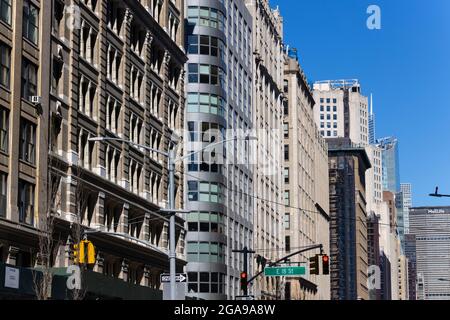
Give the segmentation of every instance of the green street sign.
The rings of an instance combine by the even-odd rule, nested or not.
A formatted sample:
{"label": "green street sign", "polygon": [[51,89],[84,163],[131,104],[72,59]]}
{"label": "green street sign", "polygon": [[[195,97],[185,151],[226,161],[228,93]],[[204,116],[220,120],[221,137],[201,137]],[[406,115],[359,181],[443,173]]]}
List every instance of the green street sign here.
{"label": "green street sign", "polygon": [[295,266],[291,267],[266,267],[264,270],[264,275],[267,276],[296,276],[305,275],[306,273],[306,268],[303,266]]}

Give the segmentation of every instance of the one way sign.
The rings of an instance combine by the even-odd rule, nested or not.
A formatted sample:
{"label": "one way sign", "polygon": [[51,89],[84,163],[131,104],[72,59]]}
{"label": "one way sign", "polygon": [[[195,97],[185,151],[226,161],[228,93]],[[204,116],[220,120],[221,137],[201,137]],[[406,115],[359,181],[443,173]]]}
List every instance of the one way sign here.
{"label": "one way sign", "polygon": [[[183,283],[181,282],[186,282],[187,276],[185,273],[180,273],[182,274],[176,274],[176,282]],[[161,274],[160,279],[162,284],[163,283],[170,283],[170,274]]]}

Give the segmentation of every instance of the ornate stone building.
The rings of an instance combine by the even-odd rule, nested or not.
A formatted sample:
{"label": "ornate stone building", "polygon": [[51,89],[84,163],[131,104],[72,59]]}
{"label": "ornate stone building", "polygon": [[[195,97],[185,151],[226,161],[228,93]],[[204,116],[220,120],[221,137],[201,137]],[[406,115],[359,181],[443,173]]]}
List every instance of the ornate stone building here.
{"label": "ornate stone building", "polygon": [[[11,264],[14,251],[22,267],[32,267],[39,264],[36,229],[49,211],[55,216],[53,264],[55,268],[64,268],[73,263],[71,245],[80,238],[79,225],[91,232],[87,235],[96,247],[96,263],[92,270],[109,277],[118,278],[132,285],[139,285],[154,289],[156,298],[160,296],[159,274],[169,270],[168,251],[168,217],[158,211],[167,207],[168,163],[164,156],[120,141],[94,142],[89,138],[104,137],[128,140],[135,144],[142,144],[166,152],[180,142],[184,119],[184,65],[187,59],[184,49],[184,0],[80,0],[24,1],[5,1],[11,4],[13,16],[9,23],[0,23],[2,45],[14,48],[10,90],[1,88],[5,112],[2,119],[10,119],[8,128],[10,157],[1,170],[7,172],[5,218],[0,221],[22,231],[28,242],[15,244],[7,237],[0,236],[4,261]],[[181,271],[186,262],[184,256],[184,219],[177,217],[177,270]],[[183,208],[183,164],[178,164],[176,176],[176,207]],[[21,152],[13,150],[19,144]]]}

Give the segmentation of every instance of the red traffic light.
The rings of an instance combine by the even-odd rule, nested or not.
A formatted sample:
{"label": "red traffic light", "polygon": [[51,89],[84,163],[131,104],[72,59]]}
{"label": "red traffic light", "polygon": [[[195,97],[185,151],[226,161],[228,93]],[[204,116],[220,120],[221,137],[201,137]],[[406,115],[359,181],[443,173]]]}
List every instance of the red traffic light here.
{"label": "red traffic light", "polygon": [[242,279],[246,279],[247,277],[247,273],[245,272],[241,272],[240,277]]}
{"label": "red traffic light", "polygon": [[329,257],[325,255],[325,256],[322,257],[323,262],[328,262],[329,261]]}

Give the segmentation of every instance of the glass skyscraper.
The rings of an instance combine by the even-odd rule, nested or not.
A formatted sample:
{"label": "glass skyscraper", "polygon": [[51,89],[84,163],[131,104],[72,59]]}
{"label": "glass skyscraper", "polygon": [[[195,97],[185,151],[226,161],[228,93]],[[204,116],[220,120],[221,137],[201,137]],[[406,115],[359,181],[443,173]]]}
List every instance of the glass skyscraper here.
{"label": "glass skyscraper", "polygon": [[[188,296],[209,300],[233,298],[240,293],[239,276],[243,268],[243,254],[233,253],[233,249],[251,248],[253,236],[253,176],[248,157],[251,153],[251,146],[248,141],[235,141],[195,155],[186,162],[186,207],[190,212],[186,218],[187,223],[186,250],[188,263],[186,269],[188,276]],[[252,104],[252,23],[251,16],[242,0],[186,0],[186,36],[188,56],[187,73],[187,103],[185,117],[187,131],[186,136],[186,153],[197,150],[210,144],[230,137],[238,130],[247,131],[251,129],[253,113]],[[252,259],[247,270],[252,270]]]}

